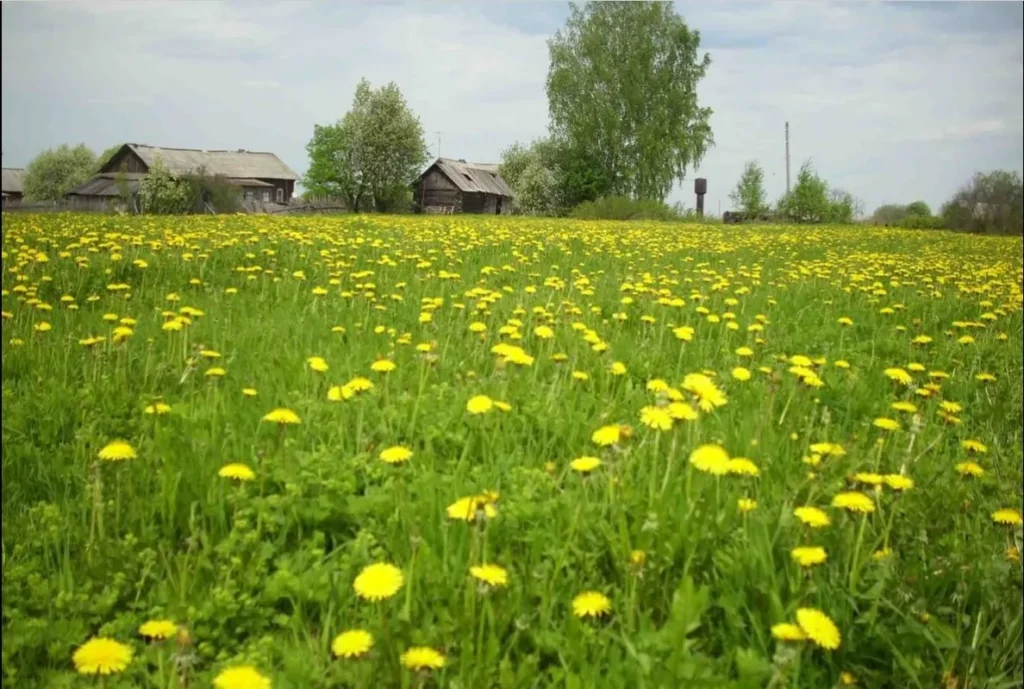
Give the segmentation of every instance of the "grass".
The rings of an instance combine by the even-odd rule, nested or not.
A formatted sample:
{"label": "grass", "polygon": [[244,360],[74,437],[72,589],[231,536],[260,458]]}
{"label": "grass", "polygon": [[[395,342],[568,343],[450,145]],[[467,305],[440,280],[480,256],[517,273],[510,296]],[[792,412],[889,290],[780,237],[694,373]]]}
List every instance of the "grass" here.
{"label": "grass", "polygon": [[[1021,687],[1023,666],[1020,526],[993,521],[999,509],[1020,510],[1022,498],[1022,240],[848,227],[720,228],[485,217],[151,218],[19,214],[3,216],[3,687],[95,687],[94,678],[78,676],[71,654],[92,637],[111,637],[134,652],[125,669],[104,679],[106,687],[204,687],[228,668],[251,664],[278,689],[361,687],[541,688],[780,687]],[[773,638],[773,626],[795,621],[800,608],[820,609],[842,634],[838,649]],[[381,561],[401,568],[402,587],[379,603],[361,600],[352,584],[364,567]],[[755,463],[759,476],[706,473],[690,462],[695,449],[710,443]],[[374,646],[362,658],[332,658],[331,640],[351,628],[371,632]],[[429,671],[404,668],[401,654],[417,645],[442,653],[445,666]],[[578,619],[572,600],[586,590],[607,596],[608,613]],[[700,418],[652,429],[674,399],[693,406]],[[468,572],[482,562],[504,567],[508,585],[486,586]],[[151,619],[179,625],[170,639],[147,643],[137,629]],[[793,515],[796,506],[820,506],[831,526],[811,530]],[[116,438],[133,446],[135,459],[103,462],[98,452]],[[790,553],[801,544],[825,548],[825,562],[802,568]],[[870,514],[830,506],[837,493],[866,495]],[[511,406],[471,415],[466,404],[480,394]],[[261,420],[275,407],[293,410],[302,423],[287,426]],[[217,476],[231,462],[252,468],[252,482]],[[378,455],[396,444],[413,451],[407,462],[388,464]],[[608,425],[621,427],[619,442],[598,446],[591,435]],[[906,475],[914,486],[897,491],[871,475]],[[955,466],[970,459],[985,469],[982,477],[962,477]],[[585,475],[569,465],[585,455],[602,463]],[[462,504],[464,519],[450,518],[449,506],[487,491],[498,492]],[[909,372],[909,385],[887,378],[889,367]],[[879,416],[899,421],[896,432],[874,426]],[[353,393],[356,376],[374,383],[370,391]],[[385,374],[370,367],[383,358],[397,366]],[[170,407],[167,414],[144,413],[159,400]],[[327,372],[310,370],[313,356],[323,357]],[[979,440],[986,452],[965,450],[964,440]],[[896,401],[912,402],[917,412],[893,410]],[[812,444],[839,444],[833,455]],[[117,326],[132,334],[115,343]]]}

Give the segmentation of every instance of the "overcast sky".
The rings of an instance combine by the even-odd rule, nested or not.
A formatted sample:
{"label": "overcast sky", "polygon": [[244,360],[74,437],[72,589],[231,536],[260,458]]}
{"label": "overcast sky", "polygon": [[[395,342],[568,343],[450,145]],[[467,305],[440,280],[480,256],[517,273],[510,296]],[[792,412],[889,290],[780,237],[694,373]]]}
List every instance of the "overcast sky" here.
{"label": "overcast sky", "polygon": [[[335,121],[346,111],[360,76],[376,84],[395,80],[422,122],[433,155],[440,130],[442,155],[496,163],[504,146],[544,135],[548,124],[544,85],[548,64],[546,40],[566,21],[567,5],[533,2],[305,3],[224,2],[26,3],[2,2],[2,124],[3,166],[24,166],[40,149],[82,141],[98,152],[113,143],[130,142],[177,147],[265,150],[274,152],[301,175],[307,167],[306,145],[314,124]],[[923,199],[935,208],[977,170],[1021,169],[1024,152],[1024,52],[1022,3],[918,3],[884,4],[761,2],[746,4],[707,2],[676,4],[713,60],[699,91],[703,105],[711,106],[715,148],[670,198],[693,205],[692,177],[709,178],[708,210],[729,209],[728,195],[748,158],[763,164],[770,198],[775,200],[785,189],[784,122],[790,121],[792,173],[809,157],[825,179],[862,199],[868,211],[884,202]]]}

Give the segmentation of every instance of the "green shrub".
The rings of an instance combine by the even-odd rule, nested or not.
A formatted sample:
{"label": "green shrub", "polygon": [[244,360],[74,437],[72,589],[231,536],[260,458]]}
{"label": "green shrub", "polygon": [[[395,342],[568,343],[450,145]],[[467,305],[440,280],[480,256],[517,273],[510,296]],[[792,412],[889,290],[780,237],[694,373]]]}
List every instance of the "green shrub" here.
{"label": "green shrub", "polygon": [[609,196],[592,201],[586,201],[576,206],[570,214],[572,218],[587,220],[660,220],[664,221],[681,219],[677,210],[660,201],[648,199],[634,199],[623,196]]}
{"label": "green shrub", "polygon": [[178,178],[179,184],[183,185],[186,191],[186,208],[184,212],[201,214],[207,212],[207,205],[216,213],[235,213],[243,210],[241,189],[227,180],[224,176],[207,174],[204,168],[200,168],[194,172],[183,175]]}

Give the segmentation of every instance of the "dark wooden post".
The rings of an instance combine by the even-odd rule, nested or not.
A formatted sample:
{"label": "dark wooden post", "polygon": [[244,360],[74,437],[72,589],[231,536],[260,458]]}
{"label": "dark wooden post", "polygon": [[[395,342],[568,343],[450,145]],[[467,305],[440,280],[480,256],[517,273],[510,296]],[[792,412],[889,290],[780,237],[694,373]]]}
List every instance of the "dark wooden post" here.
{"label": "dark wooden post", "polygon": [[697,198],[697,203],[696,208],[698,217],[702,219],[704,216],[704,199],[707,189],[707,182],[706,178],[696,178],[695,181],[694,188]]}

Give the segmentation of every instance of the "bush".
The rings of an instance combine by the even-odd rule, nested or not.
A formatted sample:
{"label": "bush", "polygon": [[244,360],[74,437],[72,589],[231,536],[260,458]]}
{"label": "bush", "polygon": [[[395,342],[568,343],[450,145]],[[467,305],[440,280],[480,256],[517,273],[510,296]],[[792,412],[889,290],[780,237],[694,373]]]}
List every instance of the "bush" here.
{"label": "bush", "polygon": [[189,210],[190,196],[188,187],[177,180],[158,157],[150,168],[149,173],[140,180],[139,193],[142,212],[148,214],[168,215],[185,213]]}
{"label": "bush", "polygon": [[95,157],[92,151],[82,144],[72,147],[64,144],[54,149],[48,149],[42,152],[27,165],[24,178],[24,194],[27,200],[60,201],[68,191],[89,179],[95,168]]}
{"label": "bush", "polygon": [[977,173],[972,180],[958,191],[951,200],[944,205],[941,212],[943,223],[950,229],[992,234],[1021,234],[1024,230],[1024,187],[1019,172],[995,171],[990,173]]}
{"label": "bush", "polygon": [[659,220],[664,221],[681,219],[677,210],[660,201],[648,199],[634,199],[623,196],[609,196],[592,201],[587,201],[579,204],[571,212],[571,217],[584,220]]}
{"label": "bush", "polygon": [[207,206],[216,213],[233,213],[240,212],[243,208],[241,191],[239,187],[229,182],[226,177],[219,175],[208,175],[204,168],[199,168],[196,172],[183,175],[178,178],[178,183],[184,187],[186,198],[183,212],[200,214],[208,212]]}
{"label": "bush", "polygon": [[930,215],[923,215],[911,214],[906,216],[900,221],[899,226],[908,229],[940,229],[944,226],[942,218]]}

